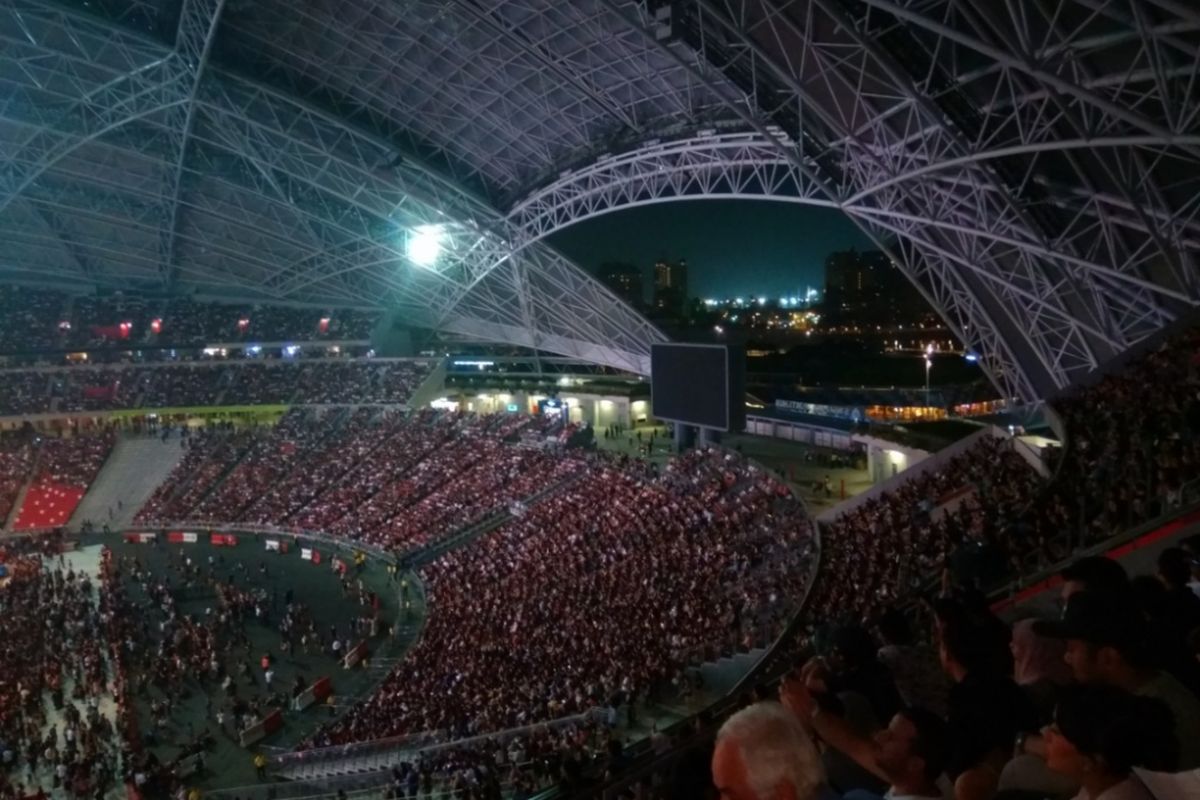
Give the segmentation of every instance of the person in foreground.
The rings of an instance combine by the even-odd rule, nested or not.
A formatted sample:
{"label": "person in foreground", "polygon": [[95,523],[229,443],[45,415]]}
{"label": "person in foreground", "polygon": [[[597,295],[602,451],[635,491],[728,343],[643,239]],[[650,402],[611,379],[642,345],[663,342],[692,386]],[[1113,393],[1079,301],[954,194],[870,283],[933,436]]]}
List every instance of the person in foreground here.
{"label": "person in foreground", "polygon": [[813,743],[795,715],[777,702],[760,702],[743,709],[728,719],[718,731],[711,767],[713,782],[722,800],[816,800],[823,790],[824,775],[819,756]]}
{"label": "person in foreground", "polygon": [[[913,707],[904,707],[894,715],[888,725],[869,739],[856,735],[843,718],[822,711],[801,681],[790,677],[780,685],[781,703],[796,715],[797,719],[820,738],[826,745],[846,755],[889,786],[885,797],[889,800],[941,800],[947,793],[941,784],[945,767],[951,752],[947,724],[933,712]],[[855,788],[844,795],[846,800],[879,800],[880,795]]]}
{"label": "person in foreground", "polygon": [[1084,591],[1072,596],[1061,620],[1036,622],[1033,629],[1041,635],[1064,639],[1067,643],[1065,659],[1078,683],[1091,686],[1115,687],[1140,697],[1160,700],[1169,711],[1169,730],[1173,730],[1178,764],[1169,765],[1168,769],[1194,769],[1200,766],[1200,701],[1175,678],[1149,661],[1145,620],[1121,598]]}
{"label": "person in foreground", "polygon": [[1053,723],[1045,729],[1046,764],[1049,768],[1068,777],[1082,787],[1074,800],[1152,800],[1153,796],[1133,773],[1133,767],[1163,770],[1173,764],[1177,756],[1168,708],[1160,700],[1132,695],[1117,688],[1105,686],[1076,686],[1063,689],[1057,705]]}

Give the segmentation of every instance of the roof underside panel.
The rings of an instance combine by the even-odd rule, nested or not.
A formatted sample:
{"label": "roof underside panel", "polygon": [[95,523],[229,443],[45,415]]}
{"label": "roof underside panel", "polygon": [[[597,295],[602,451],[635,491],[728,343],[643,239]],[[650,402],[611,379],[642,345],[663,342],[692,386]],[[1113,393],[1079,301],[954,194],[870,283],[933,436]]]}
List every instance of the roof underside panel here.
{"label": "roof underside panel", "polygon": [[719,98],[616,14],[621,5],[600,0],[500,2],[483,0],[405,0],[383,4],[369,0],[313,0],[300,4],[279,0],[232,4],[224,14],[215,56],[218,63],[233,70],[248,69],[289,90],[309,90],[342,112],[386,119],[412,136],[442,150],[493,198],[507,197],[556,167],[598,152],[607,144],[645,135],[714,114],[728,117]]}
{"label": "roof underside panel", "polygon": [[[1005,396],[1027,399],[1052,393],[1200,302],[1200,11],[1171,0],[1037,0],[1005,4],[918,0],[222,0],[0,0],[0,276],[66,284],[230,293],[268,299],[382,307],[462,335],[526,344],[636,369],[660,333],[541,242],[551,230],[522,225],[518,209],[560,183],[664,145],[752,134],[803,182],[803,200],[841,208],[892,253],[987,367]],[[693,196],[713,196],[762,182],[696,182],[682,169],[673,178]],[[642,197],[670,200],[659,155],[646,157]],[[603,181],[577,191],[580,214],[606,213]]]}

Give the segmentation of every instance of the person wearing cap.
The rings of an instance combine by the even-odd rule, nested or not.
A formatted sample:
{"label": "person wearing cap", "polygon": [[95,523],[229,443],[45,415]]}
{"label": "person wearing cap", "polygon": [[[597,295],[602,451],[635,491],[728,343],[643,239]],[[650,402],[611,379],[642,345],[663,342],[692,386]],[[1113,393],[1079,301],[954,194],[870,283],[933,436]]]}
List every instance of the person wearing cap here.
{"label": "person wearing cap", "polygon": [[1033,628],[1040,635],[1064,639],[1067,644],[1065,659],[1076,681],[1082,684],[1115,687],[1139,696],[1161,700],[1170,710],[1174,718],[1174,733],[1179,749],[1178,770],[1200,768],[1200,700],[1171,675],[1146,661],[1147,645],[1144,618],[1123,598],[1084,590],[1072,595],[1061,620],[1039,621]]}
{"label": "person wearing cap", "polygon": [[1158,770],[1170,769],[1177,756],[1175,743],[1172,739],[1169,710],[1160,701],[1135,696],[1111,686],[1075,686],[1064,689],[1057,704],[1053,722],[1045,728],[1047,766],[1081,787],[1074,800],[1150,800],[1154,797],[1132,772],[1134,767]]}

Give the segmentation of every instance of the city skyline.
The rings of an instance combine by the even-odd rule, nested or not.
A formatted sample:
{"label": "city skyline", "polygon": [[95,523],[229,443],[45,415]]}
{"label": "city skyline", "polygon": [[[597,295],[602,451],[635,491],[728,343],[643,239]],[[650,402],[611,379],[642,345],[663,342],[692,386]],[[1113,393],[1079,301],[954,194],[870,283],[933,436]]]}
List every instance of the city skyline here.
{"label": "city skyline", "polygon": [[768,202],[697,201],[647,206],[614,213],[580,223],[553,236],[549,242],[594,275],[601,264],[614,261],[635,264],[644,274],[647,287],[654,262],[660,259],[688,262],[689,294],[696,297],[718,297],[752,293],[772,297],[791,296],[808,286],[823,287],[825,257],[833,252],[851,249],[873,249],[876,245],[839,211]]}

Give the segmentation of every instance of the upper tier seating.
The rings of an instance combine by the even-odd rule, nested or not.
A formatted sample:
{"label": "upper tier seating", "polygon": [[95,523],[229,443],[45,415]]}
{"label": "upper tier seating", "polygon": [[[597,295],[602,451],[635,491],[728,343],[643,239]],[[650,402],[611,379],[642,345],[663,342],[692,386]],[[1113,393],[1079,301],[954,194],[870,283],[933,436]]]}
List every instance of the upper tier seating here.
{"label": "upper tier seating", "polygon": [[111,347],[190,347],[220,343],[339,341],[367,341],[378,319],[378,313],[347,309],[325,309],[270,305],[250,305],[180,298],[166,299],[121,292],[98,295],[75,295],[55,290],[0,286],[0,354],[93,349]]}
{"label": "upper tier seating", "polygon": [[174,365],[129,365],[110,367],[70,367],[54,369],[17,369],[0,371],[0,416],[63,412],[68,413],[137,408],[154,409],[227,405],[318,404],[405,404],[431,371],[429,362],[367,359],[315,359],[311,361],[253,361],[197,362]]}

